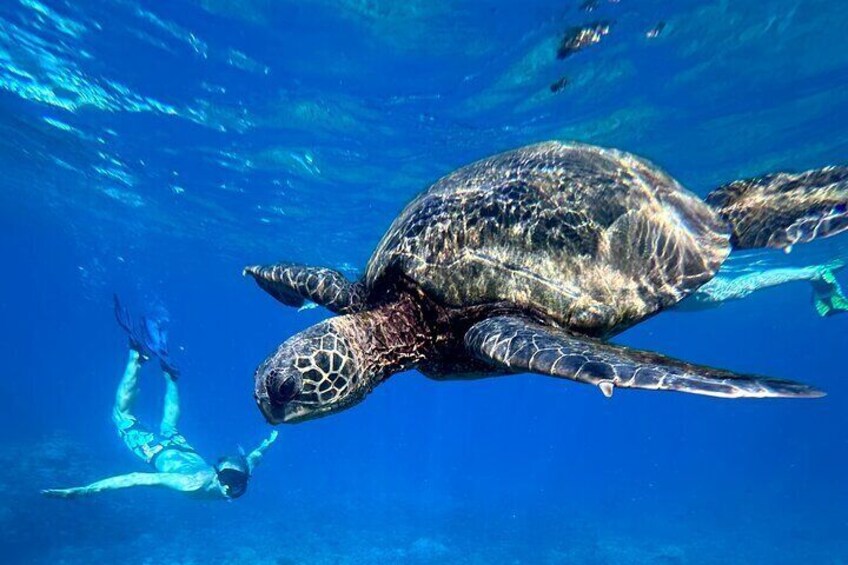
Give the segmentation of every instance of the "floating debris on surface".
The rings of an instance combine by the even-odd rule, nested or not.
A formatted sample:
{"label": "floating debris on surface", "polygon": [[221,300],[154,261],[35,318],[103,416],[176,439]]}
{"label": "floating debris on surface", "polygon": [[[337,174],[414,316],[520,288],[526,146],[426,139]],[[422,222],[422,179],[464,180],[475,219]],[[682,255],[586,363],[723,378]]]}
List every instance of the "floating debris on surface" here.
{"label": "floating debris on surface", "polygon": [[660,21],[652,28],[646,32],[646,37],[649,39],[654,39],[659,37],[662,33],[666,25],[664,21]]}
{"label": "floating debris on surface", "polygon": [[550,91],[553,93],[557,93],[561,91],[568,85],[569,81],[566,76],[561,77],[550,85]]}
{"label": "floating debris on surface", "polygon": [[557,51],[557,59],[564,59],[589,46],[599,43],[603,37],[609,33],[611,22],[605,21],[599,21],[582,26],[575,26],[566,31],[561,41]]}

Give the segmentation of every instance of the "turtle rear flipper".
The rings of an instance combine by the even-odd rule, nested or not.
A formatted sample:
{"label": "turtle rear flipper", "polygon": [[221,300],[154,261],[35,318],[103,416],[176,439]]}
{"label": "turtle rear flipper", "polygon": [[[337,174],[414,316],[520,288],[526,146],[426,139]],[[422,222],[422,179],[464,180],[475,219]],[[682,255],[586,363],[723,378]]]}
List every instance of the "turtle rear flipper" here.
{"label": "turtle rear flipper", "polygon": [[738,249],[769,247],[790,250],[794,244],[835,235],[848,229],[848,166],[831,166],[798,174],[778,173],[750,179],[734,181],[715,190],[707,196],[706,201],[729,223],[732,230],[731,243]]}
{"label": "turtle rear flipper", "polygon": [[515,372],[531,372],[570,379],[598,386],[605,396],[611,396],[615,387],[676,391],[724,398],[811,397],[824,396],[823,392],[804,384],[754,375],[742,375],[719,369],[687,363],[652,352],[633,349],[534,323],[518,317],[500,316],[487,319],[472,326],[465,336],[466,347],[472,355],[497,367]]}
{"label": "turtle rear flipper", "polygon": [[335,313],[343,314],[354,313],[362,308],[364,301],[362,283],[351,283],[340,273],[332,269],[283,263],[273,265],[245,267],[243,275],[250,275],[260,287],[280,302],[287,306],[302,308],[307,299],[326,308]]}

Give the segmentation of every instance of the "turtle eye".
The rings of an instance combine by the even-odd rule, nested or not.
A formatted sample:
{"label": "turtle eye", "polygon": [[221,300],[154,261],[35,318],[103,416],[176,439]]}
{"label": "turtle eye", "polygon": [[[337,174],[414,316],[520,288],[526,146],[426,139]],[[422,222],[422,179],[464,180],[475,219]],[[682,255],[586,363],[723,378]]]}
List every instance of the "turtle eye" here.
{"label": "turtle eye", "polygon": [[272,403],[280,405],[284,404],[296,397],[299,392],[299,386],[297,380],[292,376],[283,374],[279,371],[274,370],[268,374],[272,381],[278,383],[275,388],[274,394],[270,395]]}

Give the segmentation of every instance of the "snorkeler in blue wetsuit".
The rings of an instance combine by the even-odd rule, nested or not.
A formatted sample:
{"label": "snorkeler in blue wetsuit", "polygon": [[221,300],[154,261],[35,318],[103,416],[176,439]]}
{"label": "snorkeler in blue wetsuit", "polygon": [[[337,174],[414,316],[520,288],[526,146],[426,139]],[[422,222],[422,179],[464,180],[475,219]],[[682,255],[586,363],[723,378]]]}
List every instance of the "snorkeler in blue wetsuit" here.
{"label": "snorkeler in blue wetsuit", "polygon": [[[277,438],[276,430],[251,453],[222,458],[214,465],[207,463],[191,446],[177,428],[180,412],[177,382],[178,370],[169,357],[167,347],[167,336],[159,319],[143,317],[135,323],[115,297],[115,311],[118,322],[129,335],[130,345],[129,357],[123,377],[119,385],[113,410],[113,419],[122,440],[137,457],[154,468],[155,472],[137,472],[103,479],[87,486],[64,489],[50,489],[42,491],[44,495],[67,498],[98,493],[103,491],[142,486],[155,486],[168,488],[202,498],[236,499],[244,494],[253,471],[267,449]],[[145,426],[131,413],[138,393],[138,376],[143,362],[156,357],[164,373],[166,387],[163,415],[158,434]]]}
{"label": "snorkeler in blue wetsuit", "polygon": [[724,302],[744,298],[757,291],[795,281],[807,281],[811,284],[813,292],[813,304],[816,311],[820,316],[824,317],[848,311],[848,302],[835,276],[834,272],[844,267],[845,263],[839,260],[827,264],[802,267],[791,267],[770,269],[748,273],[735,277],[720,274],[701,287],[693,294],[674,307],[678,310],[697,310],[715,307]]}

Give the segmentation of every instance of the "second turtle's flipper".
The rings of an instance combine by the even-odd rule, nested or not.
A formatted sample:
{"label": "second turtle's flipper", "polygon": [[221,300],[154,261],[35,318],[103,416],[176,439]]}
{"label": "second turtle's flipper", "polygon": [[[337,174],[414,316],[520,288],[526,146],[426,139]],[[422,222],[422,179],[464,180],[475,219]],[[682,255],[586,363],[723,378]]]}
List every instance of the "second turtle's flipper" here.
{"label": "second turtle's flipper", "polygon": [[364,303],[362,284],[358,283],[351,283],[340,273],[332,269],[285,263],[266,266],[249,266],[244,269],[243,274],[252,276],[259,286],[280,302],[288,306],[301,308],[307,299],[334,312],[342,314],[354,313],[360,310]]}
{"label": "second turtle's flipper", "polygon": [[752,375],[742,375],[719,369],[687,363],[652,352],[632,349],[534,323],[517,317],[501,316],[484,320],[471,327],[465,337],[466,347],[472,355],[497,367],[515,372],[531,372],[569,379],[598,386],[605,396],[611,396],[616,387],[676,391],[724,398],[809,397],[824,396],[821,391],[800,383]]}
{"label": "second turtle's flipper", "polygon": [[715,190],[707,196],[706,201],[729,223],[732,230],[732,243],[738,249],[769,247],[790,250],[794,244],[835,235],[848,229],[848,166],[838,166],[819,169],[797,174],[778,173],[750,179],[734,181]]}

